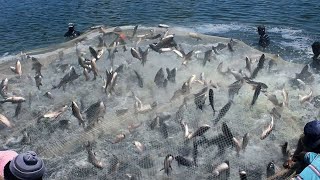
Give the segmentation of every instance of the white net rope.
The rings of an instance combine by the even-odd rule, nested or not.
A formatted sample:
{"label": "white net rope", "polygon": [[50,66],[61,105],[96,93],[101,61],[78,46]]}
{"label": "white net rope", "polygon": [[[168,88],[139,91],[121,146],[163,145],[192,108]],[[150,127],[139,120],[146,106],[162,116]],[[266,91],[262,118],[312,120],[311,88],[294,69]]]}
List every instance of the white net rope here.
{"label": "white net rope", "polygon": [[[17,103],[3,102],[0,109],[0,113],[8,118],[12,127],[1,124],[0,128],[2,149],[13,149],[19,152],[34,150],[45,160],[47,171],[45,177],[49,179],[175,179],[240,179],[239,171],[245,171],[248,179],[263,179],[282,170],[283,156],[280,145],[287,141],[293,149],[305,123],[317,117],[319,112],[317,93],[319,76],[313,75],[316,80],[293,84],[291,78],[301,71],[303,65],[287,63],[275,55],[265,54],[263,66],[259,67],[255,78],[250,78],[251,74],[246,64],[246,57],[250,60],[251,72],[254,72],[263,53],[248,46],[237,40],[193,34],[170,28],[166,36],[174,35],[175,44],[168,45],[172,49],[161,49],[160,53],[149,49],[146,62],[142,65],[143,55],[151,43],[159,43],[158,33],[163,38],[166,28],[138,28],[136,35],[132,38],[132,27],[122,27],[123,33],[126,34],[125,47],[121,43],[116,46],[112,43],[118,36],[113,33],[101,34],[99,30],[95,29],[72,41],[58,46],[28,53],[29,57],[21,57],[22,75],[15,75],[8,66],[15,66],[16,60],[2,61],[0,79],[8,78],[7,97],[18,96],[24,97],[26,101],[21,103],[21,110],[17,109]],[[37,61],[41,62],[42,85],[38,88],[34,78]],[[101,57],[92,63],[95,54],[89,51],[89,46],[96,50],[103,50]],[[137,51],[140,59],[132,57],[132,48]],[[88,66],[87,73],[78,61],[84,60],[82,66]],[[275,168],[266,168],[271,161],[275,164]],[[312,90],[312,97],[303,99]],[[112,27],[105,32],[113,32]],[[191,50],[191,58],[186,57]],[[277,102],[270,100],[276,96]],[[182,47],[185,53],[181,57]]]}

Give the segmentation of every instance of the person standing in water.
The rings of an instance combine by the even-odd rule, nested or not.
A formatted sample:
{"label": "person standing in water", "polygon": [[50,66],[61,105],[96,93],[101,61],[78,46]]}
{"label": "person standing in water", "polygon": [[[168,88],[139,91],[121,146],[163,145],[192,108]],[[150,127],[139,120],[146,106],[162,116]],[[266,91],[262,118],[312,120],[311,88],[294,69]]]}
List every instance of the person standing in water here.
{"label": "person standing in water", "polygon": [[266,33],[265,31],[265,27],[263,26],[258,26],[258,33],[260,36],[259,41],[259,45],[264,48],[267,48],[265,47],[269,46],[270,42],[270,38],[269,37]]}
{"label": "person standing in water", "polygon": [[320,42],[318,41],[315,42],[311,45],[314,56],[313,55],[312,62],[311,61],[310,66],[316,70],[318,74],[320,71]]}
{"label": "person standing in water", "polygon": [[75,25],[73,23],[69,23],[68,26],[68,30],[64,35],[64,37],[73,38],[78,37],[76,36],[80,36],[80,32],[75,30]]}
{"label": "person standing in water", "polygon": [[19,154],[14,151],[10,150],[5,150],[7,151],[0,151],[0,179],[9,180],[42,180],[45,172],[45,166],[43,160],[38,157],[36,153],[32,151],[28,151],[24,153]]}

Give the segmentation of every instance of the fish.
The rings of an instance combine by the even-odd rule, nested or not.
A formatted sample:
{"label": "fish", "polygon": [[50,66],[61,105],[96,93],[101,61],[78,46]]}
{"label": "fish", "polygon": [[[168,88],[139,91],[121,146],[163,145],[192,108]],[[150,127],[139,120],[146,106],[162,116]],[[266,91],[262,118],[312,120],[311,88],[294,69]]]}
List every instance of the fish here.
{"label": "fish", "polygon": [[103,87],[105,91],[105,93],[109,93],[107,92],[112,93],[110,92],[114,91],[114,88],[116,84],[117,76],[118,78],[118,73],[112,70],[112,69],[111,67],[110,71],[106,70],[106,79],[104,87]]}
{"label": "fish", "polygon": [[10,103],[15,104],[21,103],[26,101],[27,100],[23,97],[15,96],[11,96],[13,97],[8,97],[5,99],[0,101],[0,103],[12,102]]}
{"label": "fish", "polygon": [[267,127],[262,133],[260,137],[261,140],[265,139],[272,131],[274,127],[274,118],[275,117],[271,116],[271,122]]}
{"label": "fish", "polygon": [[242,141],[242,146],[241,144],[242,148],[242,149],[244,152],[249,142],[249,133],[247,133],[243,136]]}
{"label": "fish", "polygon": [[135,70],[134,71],[137,77],[138,81],[139,87],[143,88],[143,79],[139,73]]}
{"label": "fish", "polygon": [[89,46],[89,50],[93,58],[95,58],[95,60],[98,60],[98,58],[99,60],[98,55],[96,51],[93,47]]}
{"label": "fish", "polygon": [[77,79],[80,75],[77,74],[73,66],[71,66],[70,71],[62,78],[60,82],[57,86],[53,86],[52,90],[53,89],[57,88],[59,89],[63,86],[64,86],[68,83],[72,82]]}
{"label": "fish", "polygon": [[214,107],[214,93],[212,89],[210,89],[209,92],[209,99],[210,105],[212,108],[213,112],[213,116],[215,116],[215,113],[216,111]]}
{"label": "fish", "polygon": [[86,114],[86,119],[87,119],[89,124],[87,125],[90,127],[94,125],[95,123],[96,122],[100,120],[98,119],[104,117],[105,111],[105,106],[103,102],[104,101],[100,101],[100,100],[95,103],[94,103],[90,106],[89,107],[85,112]]}
{"label": "fish", "polygon": [[312,73],[310,72],[309,71],[309,65],[307,65],[309,64],[305,65],[302,69],[300,73],[296,73],[295,78],[296,79],[300,79],[305,82],[308,83],[310,83],[314,81],[314,77]]}
{"label": "fish", "polygon": [[44,85],[42,83],[42,76],[40,74],[36,74],[35,78],[34,76],[36,84],[36,85],[39,90],[40,90],[40,86]]}
{"label": "fish", "polygon": [[92,148],[92,144],[89,140],[85,145],[86,151],[87,149],[88,156],[88,160],[91,164],[97,168],[102,169],[104,168],[104,166],[102,162],[97,159],[95,153],[94,153]]}
{"label": "fish", "polygon": [[89,73],[87,69],[88,68],[83,68],[83,74],[85,78],[85,79],[87,82],[90,78]]}
{"label": "fish", "polygon": [[90,64],[85,63],[87,62],[85,58],[84,59],[83,54],[81,54],[78,58],[78,63],[82,68],[87,69],[91,69]]}
{"label": "fish", "polygon": [[214,169],[212,173],[214,174],[212,175],[219,176],[220,174],[220,173],[227,170],[230,171],[229,165],[229,161],[227,160],[225,161],[219,165],[215,168]]}
{"label": "fish", "polygon": [[154,81],[158,88],[159,87],[164,87],[165,83],[164,85],[165,80],[163,68],[160,68],[156,74],[155,79],[154,77]]}
{"label": "fish", "polygon": [[9,128],[12,128],[13,126],[11,122],[9,121],[7,117],[1,114],[0,115],[0,121]]}
{"label": "fish", "polygon": [[196,139],[194,139],[193,142],[193,148],[192,152],[193,160],[194,165],[197,166],[197,162],[198,152],[198,145]]}
{"label": "fish", "polygon": [[134,132],[134,130],[138,128],[143,124],[141,123],[137,124],[130,124],[128,127],[128,129],[130,133]]}
{"label": "fish", "polygon": [[6,78],[2,80],[0,86],[0,94],[3,98],[7,98],[8,84],[8,78]]}
{"label": "fish", "polygon": [[205,124],[201,126],[193,133],[190,133],[187,138],[189,139],[189,140],[198,136],[201,136],[210,129],[210,126],[206,124]]}
{"label": "fish", "polygon": [[207,92],[208,88],[209,87],[205,87],[202,89],[197,93],[193,95],[196,97],[198,97],[205,94]]}
{"label": "fish", "polygon": [[267,168],[267,178],[271,177],[271,176],[275,175],[275,165],[273,161],[272,161],[268,163]]}
{"label": "fish", "polygon": [[288,96],[288,92],[284,87],[282,90],[282,95],[284,100],[283,101],[283,105],[286,107],[288,107],[289,100]]}
{"label": "fish", "polygon": [[231,131],[225,122],[223,122],[222,125],[222,131],[224,135],[228,140],[232,140],[234,137]]}
{"label": "fish", "polygon": [[133,30],[133,32],[131,38],[133,39],[135,36],[139,25],[136,25]]}
{"label": "fish", "polygon": [[126,135],[124,134],[119,134],[117,135],[116,136],[116,137],[114,141],[112,141],[112,144],[115,144],[120,142],[125,139]]}
{"label": "fish", "polygon": [[203,66],[207,65],[206,64],[206,62],[210,62],[212,58],[212,50],[210,49],[211,50],[207,50],[205,53],[203,61]]}
{"label": "fish", "polygon": [[171,71],[169,68],[166,68],[167,76],[168,81],[169,81],[173,83],[175,83],[176,74],[177,70],[177,68],[173,68]]}
{"label": "fish", "polygon": [[235,78],[237,80],[242,80],[243,78],[242,72],[240,69],[239,72],[232,69],[228,69],[227,73],[228,72],[231,73]]}
{"label": "fish", "polygon": [[234,49],[232,44],[230,43],[227,44],[229,51],[234,52]]}
{"label": "fish", "polygon": [[37,58],[32,57],[31,59],[32,61],[32,66],[31,70],[35,70],[35,74],[40,74],[38,75],[42,76],[41,71],[41,70],[43,66],[39,61]]}
{"label": "fish", "polygon": [[176,162],[177,160],[178,165],[186,166],[187,167],[192,167],[193,166],[193,162],[191,160],[187,159],[182,156],[179,155],[175,157]]}
{"label": "fish", "polygon": [[276,96],[276,95],[268,93],[264,94],[267,96],[268,100],[274,104],[276,106],[280,106],[281,102],[280,104]]}
{"label": "fish", "polygon": [[16,74],[18,74],[20,77],[22,74],[22,69],[20,61],[21,60],[17,60],[15,66],[13,67],[14,66],[10,66],[10,68],[12,71],[13,72]]}
{"label": "fish", "polygon": [[198,41],[203,39],[199,36],[199,34],[191,32],[187,34],[190,35],[188,36],[197,40]]}
{"label": "fish", "polygon": [[134,141],[133,143],[139,152],[139,153],[143,153],[146,149],[145,145],[144,145],[140,142],[138,141]]}
{"label": "fish", "polygon": [[234,137],[232,139],[233,143],[236,148],[237,155],[238,153],[239,155],[239,153],[241,149],[241,144],[239,140]]}
{"label": "fish", "polygon": [[144,66],[147,60],[147,56],[149,51],[149,48],[147,48],[144,52],[139,46],[138,50],[134,48],[131,48],[131,53],[133,57],[141,61],[141,64]]}
{"label": "fish", "polygon": [[229,100],[233,100],[234,99],[234,95],[239,93],[239,91],[241,88],[243,84],[243,80],[238,80],[228,86],[228,94]]}
{"label": "fish", "polygon": [[239,169],[239,174],[240,180],[247,180],[247,175],[246,171],[242,170]]}
{"label": "fish", "polygon": [[67,110],[68,106],[66,105],[61,108],[55,111],[50,111],[45,114],[41,117],[40,116],[38,120],[40,120],[42,118],[51,118],[49,119],[53,118],[56,119],[58,117],[64,112]]}
{"label": "fish", "polygon": [[157,52],[160,52],[158,51],[162,48],[169,48],[175,46],[176,46],[176,44],[173,39],[174,39],[174,35],[169,35],[161,39],[158,43],[150,44],[149,43],[149,47],[153,50]]}
{"label": "fish", "polygon": [[290,149],[288,143],[289,142],[285,142],[284,144],[279,147],[281,147],[281,151],[283,156],[285,159],[289,157],[290,153]]}
{"label": "fish", "polygon": [[79,125],[83,125],[81,126],[85,127],[85,123],[80,111],[79,107],[74,100],[73,102],[72,100],[72,106],[71,104],[72,111],[72,115],[77,118]]}
{"label": "fish", "polygon": [[172,169],[171,165],[173,160],[174,160],[174,156],[170,154],[168,154],[165,158],[164,160],[163,167],[160,171],[164,170],[167,175],[168,177],[169,175],[172,170]]}
{"label": "fish", "polygon": [[254,79],[257,75],[259,71],[263,68],[265,60],[265,56],[263,53],[262,56],[260,58],[256,68],[254,70],[251,75],[251,79]]}
{"label": "fish", "polygon": [[54,98],[51,92],[47,92],[42,96],[44,96],[50,99],[54,99]]}
{"label": "fish", "polygon": [[180,122],[182,128],[184,132],[184,138],[188,138],[191,133],[190,134],[188,126],[186,122]]}
{"label": "fish", "polygon": [[18,117],[19,113],[21,112],[22,104],[23,103],[18,103],[16,108],[14,117]]}
{"label": "fish", "polygon": [[194,102],[197,108],[200,108],[198,109],[203,110],[203,107],[205,103],[206,99],[206,94],[202,94],[198,96],[195,95],[194,100]]}
{"label": "fish", "polygon": [[96,59],[92,59],[91,62],[90,66],[91,64],[91,69],[93,73],[94,77],[93,80],[96,80],[96,78],[98,75],[98,69],[96,63]]}
{"label": "fish", "polygon": [[310,101],[313,93],[311,89],[310,92],[310,93],[304,96],[299,94],[299,98],[300,104],[302,104],[307,101]]}
{"label": "fish", "polygon": [[230,68],[229,70],[228,68],[228,71],[224,71],[226,72],[222,71],[223,66],[223,62],[219,63],[219,65],[217,66],[217,70],[219,74],[223,75],[227,75],[225,74],[229,73]]}
{"label": "fish", "polygon": [[261,91],[261,84],[258,84],[258,85],[255,90],[252,101],[251,100],[251,105],[252,107],[255,103]]}
{"label": "fish", "polygon": [[214,125],[216,125],[219,121],[219,120],[223,118],[229,110],[231,106],[232,102],[232,100],[229,100],[229,102],[223,106],[223,107],[219,112],[217,117],[214,121]]}
{"label": "fish", "polygon": [[251,75],[252,72],[251,63],[251,61],[247,56],[246,59],[246,67],[245,67]]}
{"label": "fish", "polygon": [[249,79],[249,78],[244,77],[245,82],[250,85],[254,87],[255,90],[256,88],[260,83],[262,89],[267,89],[268,87],[265,83],[259,82],[254,81]]}

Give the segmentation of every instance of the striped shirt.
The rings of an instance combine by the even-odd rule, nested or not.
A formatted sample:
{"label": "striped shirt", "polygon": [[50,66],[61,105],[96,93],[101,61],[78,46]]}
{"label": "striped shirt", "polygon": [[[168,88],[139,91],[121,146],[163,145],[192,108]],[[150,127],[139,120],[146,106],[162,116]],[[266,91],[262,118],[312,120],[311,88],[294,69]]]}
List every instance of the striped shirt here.
{"label": "striped shirt", "polygon": [[304,157],[304,161],[308,164],[310,164],[294,179],[297,180],[320,180],[320,158],[319,154],[318,154],[311,152],[307,152]]}

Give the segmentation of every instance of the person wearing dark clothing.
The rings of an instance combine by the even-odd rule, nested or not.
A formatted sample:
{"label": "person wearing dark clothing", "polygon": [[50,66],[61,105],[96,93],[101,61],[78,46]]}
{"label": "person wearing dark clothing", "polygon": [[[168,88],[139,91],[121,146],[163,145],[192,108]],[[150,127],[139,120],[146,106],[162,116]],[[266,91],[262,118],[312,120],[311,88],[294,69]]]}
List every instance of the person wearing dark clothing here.
{"label": "person wearing dark clothing", "polygon": [[268,35],[267,35],[265,31],[265,27],[263,26],[258,26],[258,33],[260,36],[259,41],[259,45],[264,48],[266,48],[270,43],[270,39]]}
{"label": "person wearing dark clothing", "polygon": [[295,152],[294,152],[292,157],[290,157],[284,165],[285,168],[289,168],[293,167],[296,163],[301,163],[300,168],[296,171],[300,172],[308,165],[303,160],[307,152],[320,153],[320,122],[319,120],[315,120],[307,123],[304,128],[304,133],[301,135],[296,148]]}
{"label": "person wearing dark clothing", "polygon": [[314,55],[312,59],[312,63],[311,61],[310,66],[316,70],[318,72],[320,72],[320,55],[319,57],[320,53],[320,42],[316,41],[318,42],[314,42],[311,47],[312,47],[312,50]]}
{"label": "person wearing dark clothing", "polygon": [[64,34],[64,37],[74,38],[80,35],[80,32],[75,30],[75,25],[73,23],[69,23],[68,31]]}

